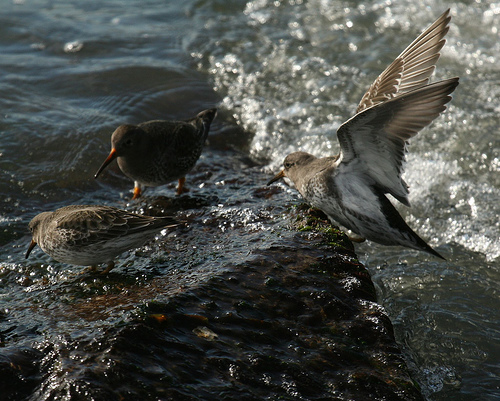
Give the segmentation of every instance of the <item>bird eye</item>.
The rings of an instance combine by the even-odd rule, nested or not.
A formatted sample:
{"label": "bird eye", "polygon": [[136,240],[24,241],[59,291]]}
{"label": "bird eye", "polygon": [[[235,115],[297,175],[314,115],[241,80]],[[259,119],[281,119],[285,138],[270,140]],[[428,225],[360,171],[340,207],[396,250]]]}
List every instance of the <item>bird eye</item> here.
{"label": "bird eye", "polygon": [[290,169],[294,164],[295,163],[288,162],[284,163],[285,170],[286,169]]}
{"label": "bird eye", "polygon": [[132,138],[131,140],[130,138],[126,140],[124,144],[124,146],[129,147],[131,147],[133,143]]}

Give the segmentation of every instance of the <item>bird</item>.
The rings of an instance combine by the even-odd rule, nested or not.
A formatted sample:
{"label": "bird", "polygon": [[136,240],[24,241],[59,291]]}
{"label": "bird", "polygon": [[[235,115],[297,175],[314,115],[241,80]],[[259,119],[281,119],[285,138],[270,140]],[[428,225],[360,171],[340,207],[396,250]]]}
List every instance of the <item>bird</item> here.
{"label": "bird", "polygon": [[181,194],[187,190],[184,186],[186,174],[192,170],[199,158],[208,136],[210,126],[217,113],[217,109],[213,108],[202,111],[193,118],[183,121],[153,120],[136,125],[128,124],[120,125],[113,133],[111,137],[111,150],[108,156],[95,174],[94,178],[98,177],[101,173],[113,160],[117,159],[118,165],[123,173],[134,181],[133,200],[141,197],[143,186],[159,186],[178,180],[177,195]]}
{"label": "bird", "polygon": [[445,36],[449,29],[450,13],[449,8],[413,41],[374,81],[362,98],[354,115],[336,130],[341,152],[337,155],[319,158],[299,150],[285,157],[282,170],[269,181],[268,185],[283,178],[296,188],[302,196],[310,205],[323,211],[329,219],[355,234],[350,238],[360,243],[367,239],[383,245],[397,245],[423,251],[445,260],[445,258],[432,248],[409,227],[386,195],[389,194],[406,206],[410,207],[408,186],[402,177],[408,141],[440,115],[444,110],[459,82],[459,77],[428,83],[445,42]]}
{"label": "bird", "polygon": [[152,238],[161,230],[178,225],[177,221],[171,217],[157,217],[145,216],[129,212],[115,207],[95,205],[69,205],[53,211],[39,213],[33,218],[28,225],[32,235],[32,239],[26,254],[26,260],[37,243],[43,251],[59,262],[76,265],[91,266],[91,271],[96,271],[99,264],[108,263],[102,274],[107,274],[115,267],[114,258],[127,250],[139,247]]}

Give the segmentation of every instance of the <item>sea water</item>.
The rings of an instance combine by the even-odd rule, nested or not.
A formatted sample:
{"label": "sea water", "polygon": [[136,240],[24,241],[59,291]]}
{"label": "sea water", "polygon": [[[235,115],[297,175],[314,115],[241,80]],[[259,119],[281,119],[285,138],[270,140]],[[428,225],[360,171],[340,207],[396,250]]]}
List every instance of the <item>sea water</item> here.
{"label": "sea water", "polygon": [[[0,174],[0,244],[2,251],[2,300],[8,309],[20,280],[18,273],[25,268],[26,224],[38,212],[73,203],[105,203],[113,195],[126,197],[133,184],[116,170],[96,183],[92,176],[109,151],[109,136],[117,124],[159,118],[188,118],[202,109],[218,105],[222,119],[240,125],[244,136],[215,137],[212,141],[220,150],[227,146],[248,156],[272,177],[288,153],[301,149],[321,157],[338,153],[336,128],[355,113],[356,106],[372,80],[421,32],[450,6],[452,21],[433,80],[460,76],[460,83],[445,113],[411,140],[404,178],[409,185],[411,208],[397,206],[408,224],[448,260],[443,261],[416,251],[367,243],[356,246],[359,258],[368,266],[378,290],[379,300],[394,323],[396,338],[403,348],[413,375],[429,400],[500,400],[500,312],[499,305],[500,262],[500,137],[498,132],[500,107],[500,4],[492,2],[396,1],[277,0],[233,1],[208,0],[175,2],[114,0],[97,3],[79,0],[63,1],[19,0],[5,1],[0,12]],[[289,202],[299,202],[298,194],[290,189]],[[65,281],[64,275],[54,273],[53,280]],[[235,220],[245,211],[233,210]],[[210,164],[210,154],[201,158]]]}

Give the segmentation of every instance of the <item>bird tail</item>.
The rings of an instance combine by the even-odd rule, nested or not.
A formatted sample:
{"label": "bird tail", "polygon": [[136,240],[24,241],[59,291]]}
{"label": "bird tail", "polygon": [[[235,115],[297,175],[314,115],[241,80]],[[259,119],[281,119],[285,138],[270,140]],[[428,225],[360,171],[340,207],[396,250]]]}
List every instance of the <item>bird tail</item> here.
{"label": "bird tail", "polygon": [[215,118],[217,114],[217,108],[208,109],[203,111],[198,114],[193,118],[187,121],[194,125],[201,128],[202,134],[205,140],[207,138],[211,124]]}
{"label": "bird tail", "polygon": [[409,227],[396,209],[385,195],[379,192],[379,196],[382,206],[382,211],[387,216],[389,224],[400,233],[401,237],[399,243],[392,243],[386,245],[399,245],[426,252],[444,260],[447,260],[430,246]]}

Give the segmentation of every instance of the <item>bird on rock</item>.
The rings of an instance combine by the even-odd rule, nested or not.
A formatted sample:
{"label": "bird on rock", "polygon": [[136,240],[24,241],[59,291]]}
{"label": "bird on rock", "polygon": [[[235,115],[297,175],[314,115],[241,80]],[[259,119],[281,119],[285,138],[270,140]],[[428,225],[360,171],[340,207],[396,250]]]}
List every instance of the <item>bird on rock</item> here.
{"label": "bird on rock", "polygon": [[217,109],[213,108],[201,112],[195,117],[185,121],[154,120],[135,125],[127,124],[119,126],[113,133],[111,137],[111,152],[96,173],[95,178],[116,158],[118,165],[123,173],[134,181],[133,199],[140,197],[144,186],[159,186],[178,180],[177,194],[179,195],[185,191],[185,175],[193,169],[200,156],[208,135],[211,124],[217,113]]}
{"label": "bird on rock", "polygon": [[161,230],[175,226],[179,224],[171,217],[153,217],[140,215],[113,207],[105,206],[79,205],[70,205],[51,212],[43,212],[34,217],[29,224],[29,228],[32,234],[32,239],[26,254],[27,259],[37,243],[43,251],[59,262],[85,266],[91,266],[91,270],[96,271],[98,264],[107,263],[107,267],[102,273],[108,273],[114,266],[114,258],[124,252],[141,246],[156,235]]}
{"label": "bird on rock", "polygon": [[450,16],[448,9],[403,51],[374,81],[359,103],[356,114],[338,128],[337,135],[340,145],[340,154],[336,156],[319,158],[305,152],[293,152],[284,159],[284,169],[269,181],[268,185],[282,178],[289,179],[307,202],[323,211],[329,218],[356,234],[359,241],[366,239],[385,245],[398,245],[422,251],[444,259],[440,254],[433,249],[408,226],[386,195],[390,194],[405,206],[410,206],[408,198],[408,186],[402,178],[408,140],[438,117],[444,110],[458,84],[457,77],[433,83],[428,83],[445,41],[444,37],[449,29]]}

